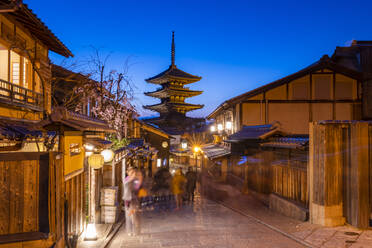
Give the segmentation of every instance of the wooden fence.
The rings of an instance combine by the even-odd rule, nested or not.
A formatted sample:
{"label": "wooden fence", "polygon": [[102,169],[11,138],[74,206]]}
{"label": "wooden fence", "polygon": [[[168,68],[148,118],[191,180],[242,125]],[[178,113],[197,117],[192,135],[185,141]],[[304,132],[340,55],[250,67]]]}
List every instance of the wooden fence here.
{"label": "wooden fence", "polygon": [[0,248],[8,243],[34,241],[36,247],[42,247],[41,243],[36,243],[40,240],[44,240],[43,243],[47,242],[51,227],[55,225],[55,219],[50,219],[48,215],[48,190],[51,188],[48,182],[49,176],[49,153],[1,153],[0,158]]}
{"label": "wooden fence", "polygon": [[85,177],[84,173],[80,173],[80,174],[70,179],[65,182],[65,188],[67,204],[67,221],[68,219],[67,226],[67,233],[69,238],[80,235],[83,230],[85,222],[85,215],[84,211],[85,207],[84,194],[84,177]]}
{"label": "wooden fence", "polygon": [[307,174],[307,167],[299,167],[287,165],[275,165],[271,168],[273,168],[273,193],[281,196],[287,199],[293,200],[298,203],[308,206],[309,199],[308,197]]}
{"label": "wooden fence", "polygon": [[48,153],[0,153],[0,247],[9,247],[10,243],[17,244],[21,247],[49,247],[55,244],[55,247],[65,247],[65,240],[81,233],[84,227],[85,221],[84,206],[84,181],[85,175],[82,173],[71,178],[65,178],[63,174],[63,156],[57,153],[52,152]]}
{"label": "wooden fence", "polygon": [[26,160],[24,161],[0,161],[0,235],[27,232],[36,232],[39,230],[38,223],[38,206],[39,184],[38,180],[39,174],[39,160]]}
{"label": "wooden fence", "polygon": [[264,194],[274,193],[286,199],[292,200],[301,205],[308,207],[309,200],[307,176],[307,164],[308,156],[307,151],[293,151],[286,149],[282,149],[280,150],[261,150],[251,151],[251,155],[242,157],[234,156],[230,157],[228,162],[227,181],[228,183],[240,188],[243,187],[248,187],[248,189]]}

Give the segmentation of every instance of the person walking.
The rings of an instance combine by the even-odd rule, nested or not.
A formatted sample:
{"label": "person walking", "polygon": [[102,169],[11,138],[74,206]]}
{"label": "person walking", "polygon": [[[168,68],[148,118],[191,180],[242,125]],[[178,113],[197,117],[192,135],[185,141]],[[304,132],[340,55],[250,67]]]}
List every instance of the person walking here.
{"label": "person walking", "polygon": [[182,197],[184,193],[185,183],[186,185],[186,179],[182,174],[181,168],[176,170],[175,175],[172,180],[172,190],[176,200],[176,210],[178,210],[182,208]]}
{"label": "person walking", "polygon": [[192,170],[192,167],[188,167],[188,170],[186,174],[187,184],[186,182],[186,187],[187,201],[191,203],[194,202],[194,193],[196,185],[197,177],[197,176],[196,172]]}
{"label": "person walking", "polygon": [[127,171],[128,176],[124,180],[123,187],[123,197],[125,212],[126,230],[128,235],[131,236],[140,234],[140,229],[139,208],[138,191],[142,183],[142,177],[140,172],[134,167],[130,167]]}

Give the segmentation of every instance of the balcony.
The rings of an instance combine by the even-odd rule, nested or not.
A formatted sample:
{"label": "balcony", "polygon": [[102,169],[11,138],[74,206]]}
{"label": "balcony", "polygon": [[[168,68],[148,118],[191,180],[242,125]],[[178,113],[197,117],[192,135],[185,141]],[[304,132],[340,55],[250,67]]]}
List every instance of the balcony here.
{"label": "balcony", "polygon": [[3,103],[14,106],[27,108],[36,111],[43,111],[43,95],[34,91],[0,79],[0,102]]}

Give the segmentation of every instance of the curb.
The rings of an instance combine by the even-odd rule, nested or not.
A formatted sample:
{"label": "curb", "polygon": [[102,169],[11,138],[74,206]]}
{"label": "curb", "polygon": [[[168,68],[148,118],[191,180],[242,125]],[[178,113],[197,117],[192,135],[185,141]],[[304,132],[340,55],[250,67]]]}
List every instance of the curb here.
{"label": "curb", "polygon": [[300,244],[305,246],[309,248],[314,248],[314,246],[298,238],[279,229],[251,215],[247,214],[240,210],[227,205],[225,203],[218,201],[212,200],[223,206],[244,216],[251,218],[258,223],[263,225],[269,228],[274,231],[279,233],[286,237],[291,239]]}
{"label": "curb", "polygon": [[111,242],[114,238],[120,229],[123,224],[124,222],[125,224],[125,218],[123,218],[120,223],[121,224],[119,224],[114,228],[113,228],[105,240],[103,245],[102,248],[108,248]]}

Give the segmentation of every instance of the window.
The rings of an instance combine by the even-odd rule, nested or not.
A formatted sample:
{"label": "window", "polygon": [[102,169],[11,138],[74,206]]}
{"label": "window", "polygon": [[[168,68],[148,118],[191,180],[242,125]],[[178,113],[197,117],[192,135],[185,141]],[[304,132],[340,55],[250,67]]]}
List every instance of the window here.
{"label": "window", "polygon": [[12,67],[12,83],[19,85],[20,81],[19,78],[20,80],[20,63],[18,62],[13,62]]}
{"label": "window", "polygon": [[31,64],[28,59],[24,58],[23,57],[22,76],[22,86],[25,88],[29,88],[29,86],[31,86],[30,80],[31,78]]}
{"label": "window", "polygon": [[0,72],[0,79],[7,81],[9,81],[8,74],[8,63],[9,65],[8,58],[8,50],[4,47],[1,46],[0,49],[0,65],[1,63]]}

